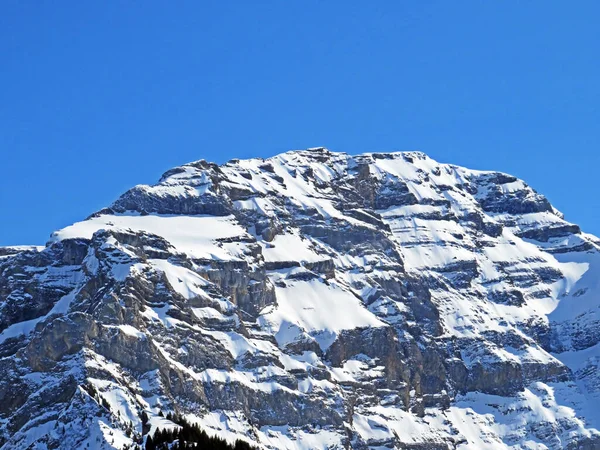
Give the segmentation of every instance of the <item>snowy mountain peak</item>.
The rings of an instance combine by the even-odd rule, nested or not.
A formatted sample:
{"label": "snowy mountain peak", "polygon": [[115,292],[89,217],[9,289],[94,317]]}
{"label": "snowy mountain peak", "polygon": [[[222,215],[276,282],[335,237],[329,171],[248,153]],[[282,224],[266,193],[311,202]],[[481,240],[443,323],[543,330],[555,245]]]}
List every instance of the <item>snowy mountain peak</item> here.
{"label": "snowy mountain peak", "polygon": [[317,448],[529,449],[600,448],[600,417],[595,406],[600,397],[600,285],[600,241],[565,220],[545,197],[514,176],[438,163],[421,152],[346,154],[315,148],[284,153],[267,159],[232,160],[220,165],[201,160],[168,170],[155,185],[138,185],[87,219],[55,232],[45,248],[0,251],[0,396],[0,448],[123,448],[143,441],[158,428],[179,427],[165,413],[176,413],[213,434],[250,442],[262,448],[312,449]]}

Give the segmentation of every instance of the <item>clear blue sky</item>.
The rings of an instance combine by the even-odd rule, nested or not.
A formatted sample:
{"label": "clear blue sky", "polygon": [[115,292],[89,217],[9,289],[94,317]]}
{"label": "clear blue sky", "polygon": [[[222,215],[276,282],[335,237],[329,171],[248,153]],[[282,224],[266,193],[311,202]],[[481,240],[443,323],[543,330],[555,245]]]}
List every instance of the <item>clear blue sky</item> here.
{"label": "clear blue sky", "polygon": [[82,218],[106,205],[134,184],[155,182],[162,173],[173,166],[201,158],[221,162],[235,157],[268,156],[290,149],[323,146],[345,152],[421,150],[440,161],[516,174],[545,195],[571,220],[600,235],[600,111],[600,1],[297,1],[59,2],[0,1],[0,245],[43,244],[52,231]]}

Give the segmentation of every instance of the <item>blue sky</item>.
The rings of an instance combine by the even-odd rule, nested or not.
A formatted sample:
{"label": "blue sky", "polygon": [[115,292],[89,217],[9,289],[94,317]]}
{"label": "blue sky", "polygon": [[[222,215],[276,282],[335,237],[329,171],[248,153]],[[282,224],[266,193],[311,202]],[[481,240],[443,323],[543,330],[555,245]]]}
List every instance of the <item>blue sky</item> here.
{"label": "blue sky", "polygon": [[166,169],[192,160],[205,159],[222,162],[232,158],[273,155],[284,150],[320,146],[351,153],[370,151],[421,150],[440,161],[516,174],[545,195],[574,222],[600,235],[600,198],[599,194],[600,94],[600,3],[596,1],[510,1],[365,1],[95,2],[19,2],[10,0],[0,3],[0,245],[43,244],[52,231],[81,219],[104,206],[134,184],[155,182]]}

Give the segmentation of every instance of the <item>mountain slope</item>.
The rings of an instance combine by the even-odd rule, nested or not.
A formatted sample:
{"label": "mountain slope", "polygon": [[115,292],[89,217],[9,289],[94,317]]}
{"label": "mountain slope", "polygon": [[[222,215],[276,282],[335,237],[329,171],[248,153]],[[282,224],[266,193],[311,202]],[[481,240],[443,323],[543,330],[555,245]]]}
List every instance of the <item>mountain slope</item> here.
{"label": "mountain slope", "polygon": [[270,448],[553,449],[600,449],[600,414],[595,406],[600,397],[599,241],[563,219],[545,198],[511,175],[470,170],[436,162],[419,152],[351,155],[318,149],[285,153],[269,159],[233,160],[220,166],[200,160],[168,171],[155,186],[135,186],[109,207],[76,224],[55,232],[45,248],[0,248],[0,448],[122,448],[142,439],[141,411],[148,413],[151,429],[177,426],[158,414],[173,410],[210,432]]}

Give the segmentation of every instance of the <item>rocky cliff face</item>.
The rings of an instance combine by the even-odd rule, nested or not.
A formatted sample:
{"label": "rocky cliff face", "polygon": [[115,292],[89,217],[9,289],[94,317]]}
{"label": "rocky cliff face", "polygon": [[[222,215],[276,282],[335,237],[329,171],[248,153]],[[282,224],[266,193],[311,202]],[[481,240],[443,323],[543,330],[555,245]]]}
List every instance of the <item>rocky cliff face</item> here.
{"label": "rocky cliff face", "polygon": [[[53,234],[45,248],[0,248],[0,449],[125,448],[158,428],[176,426],[159,413],[174,411],[213,433],[273,449],[378,448],[423,449],[600,449],[600,285],[600,242],[563,218],[542,195],[512,176],[437,163],[419,152],[351,156],[319,149],[286,153],[269,159],[233,160],[220,166],[200,160],[168,171],[155,186],[135,186],[108,208]],[[140,418],[145,410],[150,420],[144,428]]]}

